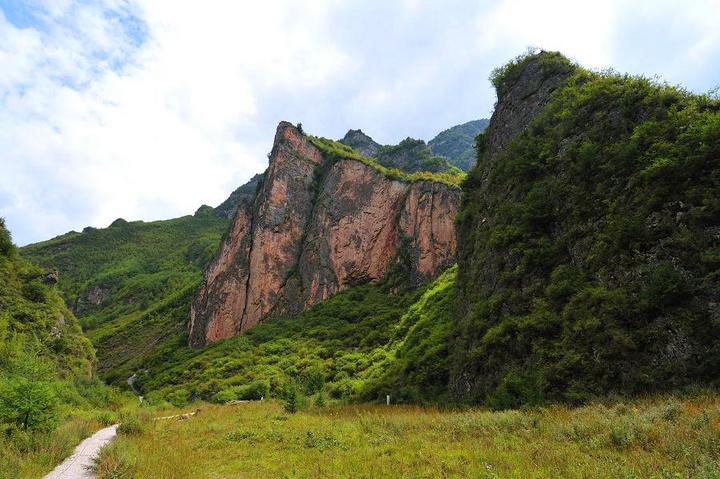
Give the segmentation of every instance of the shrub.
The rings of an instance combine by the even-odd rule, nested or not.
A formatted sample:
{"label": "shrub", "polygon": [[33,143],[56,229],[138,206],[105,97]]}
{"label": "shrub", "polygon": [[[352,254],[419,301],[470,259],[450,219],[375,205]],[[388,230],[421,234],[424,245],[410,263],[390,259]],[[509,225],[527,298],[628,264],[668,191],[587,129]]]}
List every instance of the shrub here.
{"label": "shrub", "polygon": [[148,422],[137,416],[133,415],[122,419],[122,423],[118,426],[117,433],[123,435],[133,435],[144,434],[146,431],[148,426]]}

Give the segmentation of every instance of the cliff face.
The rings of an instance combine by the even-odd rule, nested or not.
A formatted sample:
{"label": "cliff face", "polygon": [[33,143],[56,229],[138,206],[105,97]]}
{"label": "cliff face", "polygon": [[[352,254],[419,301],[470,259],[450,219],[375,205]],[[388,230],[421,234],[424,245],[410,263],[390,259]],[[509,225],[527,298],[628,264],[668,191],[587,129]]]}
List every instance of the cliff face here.
{"label": "cliff face", "polygon": [[196,347],[238,334],[252,327],[264,318],[284,314],[295,314],[349,286],[380,279],[402,251],[407,254],[412,278],[419,283],[435,276],[454,261],[456,245],[453,225],[460,198],[460,190],[443,184],[427,181],[408,183],[388,178],[371,166],[351,159],[328,160],[305,136],[289,123],[282,122],[278,127],[265,180],[253,203],[241,205],[229,234],[215,259],[207,269],[205,279],[191,308],[190,344]]}

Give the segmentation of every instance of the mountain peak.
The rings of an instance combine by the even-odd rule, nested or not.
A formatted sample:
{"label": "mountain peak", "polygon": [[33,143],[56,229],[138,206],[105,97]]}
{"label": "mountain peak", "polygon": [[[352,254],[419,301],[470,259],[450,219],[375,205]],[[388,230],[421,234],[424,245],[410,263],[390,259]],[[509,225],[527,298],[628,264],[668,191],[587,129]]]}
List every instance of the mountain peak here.
{"label": "mountain peak", "polygon": [[350,129],[346,134],[339,142],[351,147],[364,156],[369,157],[374,157],[377,153],[381,145],[376,142],[369,136],[360,129],[355,130]]}

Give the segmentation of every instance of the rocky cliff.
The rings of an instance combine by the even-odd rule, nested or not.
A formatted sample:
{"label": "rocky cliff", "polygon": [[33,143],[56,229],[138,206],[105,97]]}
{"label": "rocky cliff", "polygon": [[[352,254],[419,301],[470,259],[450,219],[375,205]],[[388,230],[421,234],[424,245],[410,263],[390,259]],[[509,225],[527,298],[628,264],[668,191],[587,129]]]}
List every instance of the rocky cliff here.
{"label": "rocky cliff", "polygon": [[433,181],[408,182],[389,178],[371,164],[354,159],[325,154],[301,132],[289,123],[282,122],[278,127],[265,179],[252,203],[242,202],[229,233],[206,271],[204,281],[191,307],[190,344],[196,347],[239,334],[268,317],[296,313],[347,287],[379,279],[401,258],[408,268],[411,281],[419,283],[435,276],[454,261],[456,247],[454,221],[461,194],[456,187]]}

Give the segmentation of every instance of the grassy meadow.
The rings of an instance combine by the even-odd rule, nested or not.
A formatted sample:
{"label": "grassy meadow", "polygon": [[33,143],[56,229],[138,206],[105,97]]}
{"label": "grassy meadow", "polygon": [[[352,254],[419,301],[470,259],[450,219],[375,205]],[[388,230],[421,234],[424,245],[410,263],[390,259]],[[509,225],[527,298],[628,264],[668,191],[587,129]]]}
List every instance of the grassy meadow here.
{"label": "grassy meadow", "polygon": [[224,405],[200,404],[201,413],[187,420],[151,421],[149,415],[132,420],[114,443],[104,449],[98,464],[99,478],[294,478],[317,477],[344,478],[430,478],[453,477],[495,478],[720,478],[720,396],[706,395],[684,400],[668,397],[629,402],[599,403],[577,408],[558,406],[533,410],[510,410],[499,412],[485,410],[443,411],[413,406],[335,406],[308,409],[292,414],[285,413],[281,403],[271,401]]}

